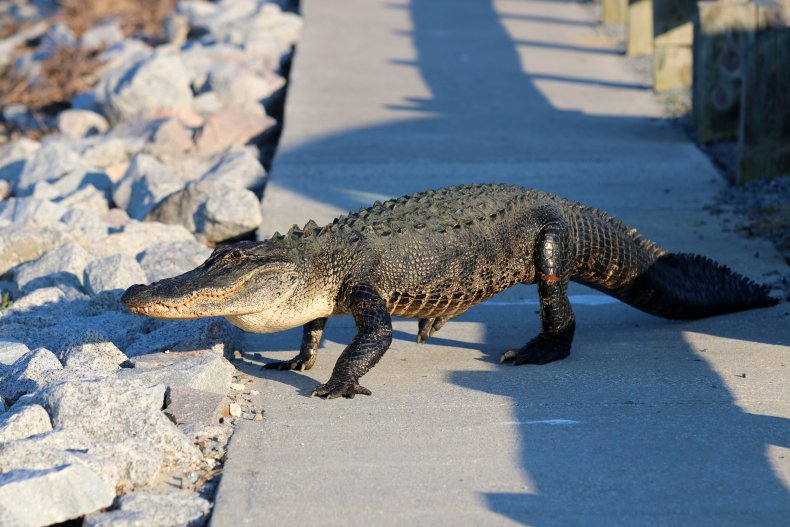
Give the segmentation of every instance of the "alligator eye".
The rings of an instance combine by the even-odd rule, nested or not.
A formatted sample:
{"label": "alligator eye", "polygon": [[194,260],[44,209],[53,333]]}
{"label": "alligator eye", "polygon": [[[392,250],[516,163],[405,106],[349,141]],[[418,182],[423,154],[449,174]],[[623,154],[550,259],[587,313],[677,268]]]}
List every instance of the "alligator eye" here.
{"label": "alligator eye", "polygon": [[242,251],[239,249],[233,249],[229,254],[230,257],[236,259],[238,259],[242,257]]}

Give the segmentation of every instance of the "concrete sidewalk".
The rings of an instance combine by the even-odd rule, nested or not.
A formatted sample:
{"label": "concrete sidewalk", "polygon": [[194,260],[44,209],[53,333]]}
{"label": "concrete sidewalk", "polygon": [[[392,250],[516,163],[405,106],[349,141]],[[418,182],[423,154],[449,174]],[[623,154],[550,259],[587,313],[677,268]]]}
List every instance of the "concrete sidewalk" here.
{"label": "concrete sidewalk", "polygon": [[[773,308],[693,322],[671,322],[645,315],[576,284],[571,289],[579,327],[570,359],[541,367],[499,366],[499,352],[532,338],[539,328],[535,291],[517,287],[451,322],[425,346],[415,345],[416,321],[395,321],[395,342],[379,365],[362,380],[374,395],[332,402],[308,397],[313,387],[328,378],[336,358],[355,333],[351,318],[330,319],[317,365],[307,373],[269,372],[247,364],[266,415],[262,422],[243,422],[233,437],[211,525],[259,525],[783,525],[790,516],[790,327],[786,303]],[[787,266],[768,244],[743,239],[722,229],[721,219],[703,211],[724,184],[701,152],[661,119],[661,109],[612,43],[598,35],[590,7],[570,2],[530,0],[332,0],[301,0],[307,25],[292,72],[283,139],[263,201],[263,236],[313,218],[320,223],[372,201],[432,187],[469,182],[510,182],[547,190],[606,209],[667,249],[707,254],[760,281],[771,271],[787,272]],[[299,347],[300,331],[248,337],[243,350],[251,361],[291,357]]]}

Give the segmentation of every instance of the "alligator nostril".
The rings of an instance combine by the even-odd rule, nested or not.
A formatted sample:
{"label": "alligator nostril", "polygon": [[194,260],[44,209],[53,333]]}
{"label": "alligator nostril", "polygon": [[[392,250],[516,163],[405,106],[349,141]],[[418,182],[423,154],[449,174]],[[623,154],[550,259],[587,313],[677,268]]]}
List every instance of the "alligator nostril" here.
{"label": "alligator nostril", "polygon": [[136,284],[129,287],[124,293],[121,298],[122,303],[128,306],[129,304],[134,302],[135,298],[140,296],[147,287],[142,284]]}

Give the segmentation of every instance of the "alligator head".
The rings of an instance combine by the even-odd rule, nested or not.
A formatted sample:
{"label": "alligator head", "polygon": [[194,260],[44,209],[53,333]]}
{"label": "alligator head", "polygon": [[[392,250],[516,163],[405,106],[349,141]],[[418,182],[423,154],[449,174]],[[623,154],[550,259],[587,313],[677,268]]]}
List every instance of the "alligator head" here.
{"label": "alligator head", "polygon": [[120,299],[131,312],[151,317],[171,319],[189,319],[213,316],[238,317],[272,310],[285,303],[297,287],[299,280],[298,268],[285,246],[270,240],[261,242],[243,242],[216,249],[204,263],[195,269],[184,274],[147,285],[132,285]]}

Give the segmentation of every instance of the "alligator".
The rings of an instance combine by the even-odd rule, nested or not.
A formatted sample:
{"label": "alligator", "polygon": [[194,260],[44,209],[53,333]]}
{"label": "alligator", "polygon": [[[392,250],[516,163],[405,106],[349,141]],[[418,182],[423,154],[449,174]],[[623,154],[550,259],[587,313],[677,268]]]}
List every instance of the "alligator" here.
{"label": "alligator", "polygon": [[261,242],[241,242],[217,248],[203,264],[190,272],[148,285],[133,285],[121,298],[131,312],[152,317],[175,319],[221,316],[245,331],[268,333],[304,326],[300,352],[291,360],[269,363],[264,367],[285,370],[307,370],[314,365],[327,318],[332,315],[353,315],[358,332],[337,361],[329,381],[314,388],[314,395],[330,398],[372,394],[358,382],[382,357],[392,342],[391,316],[419,318],[417,342],[424,342],[450,319],[515,284],[537,284],[540,303],[541,332],[522,347],[506,350],[499,361],[517,364],[545,364],[569,356],[576,323],[567,292],[569,280],[595,288],[645,312],[670,319],[694,319],[777,304],[767,288],[703,256],[665,251],[603,212],[541,191],[510,185],[483,184],[430,190],[382,202],[338,218],[322,228],[313,221]]}

